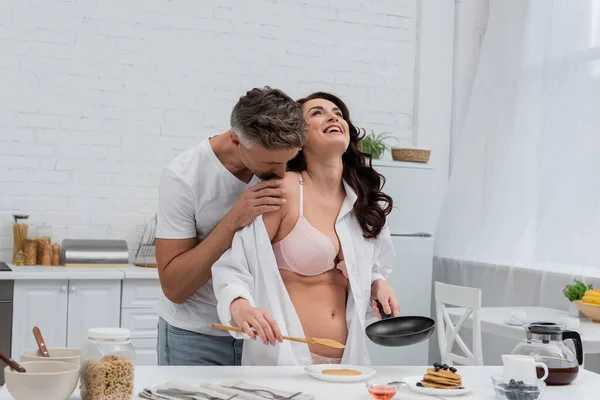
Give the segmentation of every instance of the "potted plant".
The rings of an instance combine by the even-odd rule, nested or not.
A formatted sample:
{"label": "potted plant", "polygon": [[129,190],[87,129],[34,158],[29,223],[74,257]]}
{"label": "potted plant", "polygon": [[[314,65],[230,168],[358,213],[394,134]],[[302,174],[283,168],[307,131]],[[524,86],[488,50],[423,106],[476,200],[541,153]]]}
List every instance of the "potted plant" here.
{"label": "potted plant", "polygon": [[359,141],[358,146],[360,151],[367,153],[371,155],[373,159],[380,159],[382,156],[385,150],[391,148],[386,142],[387,139],[393,139],[393,136],[384,132],[377,134],[372,129],[371,133],[365,136]]}
{"label": "potted plant", "polygon": [[573,284],[567,284],[563,290],[563,295],[570,301],[569,314],[574,317],[581,318],[585,318],[585,315],[579,311],[579,310],[573,302],[577,300],[581,300],[584,296],[587,290],[593,290],[593,285],[591,284],[586,286],[584,283],[576,279],[575,279]]}

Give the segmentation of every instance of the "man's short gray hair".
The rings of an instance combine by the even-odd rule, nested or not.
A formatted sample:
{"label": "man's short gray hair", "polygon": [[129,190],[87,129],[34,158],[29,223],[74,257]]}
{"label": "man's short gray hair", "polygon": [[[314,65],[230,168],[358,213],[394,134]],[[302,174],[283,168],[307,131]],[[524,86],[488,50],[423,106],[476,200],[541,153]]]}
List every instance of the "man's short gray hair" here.
{"label": "man's short gray hair", "polygon": [[244,146],[251,147],[256,144],[270,150],[287,150],[304,146],[306,138],[307,125],[302,112],[302,107],[295,101],[279,89],[274,89],[267,86],[261,89],[254,88],[241,97],[232,110],[230,122],[232,131],[236,134]]}

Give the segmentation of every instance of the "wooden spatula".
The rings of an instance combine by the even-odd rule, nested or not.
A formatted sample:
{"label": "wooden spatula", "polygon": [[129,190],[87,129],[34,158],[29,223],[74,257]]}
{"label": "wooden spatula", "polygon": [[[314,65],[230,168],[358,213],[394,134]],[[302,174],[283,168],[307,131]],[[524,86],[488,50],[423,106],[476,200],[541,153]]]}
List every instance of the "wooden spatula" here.
{"label": "wooden spatula", "polygon": [[[283,336],[283,339],[298,342],[309,344],[317,344],[329,347],[341,349],[345,348],[345,345],[339,342],[332,339],[314,338],[309,339],[303,338]],[[236,327],[218,324],[212,324],[212,327],[218,329],[237,332],[244,333],[243,329]]]}
{"label": "wooden spatula", "polygon": [[40,330],[37,326],[33,326],[33,334],[37,343],[41,357],[49,357],[49,354],[44,340]]}

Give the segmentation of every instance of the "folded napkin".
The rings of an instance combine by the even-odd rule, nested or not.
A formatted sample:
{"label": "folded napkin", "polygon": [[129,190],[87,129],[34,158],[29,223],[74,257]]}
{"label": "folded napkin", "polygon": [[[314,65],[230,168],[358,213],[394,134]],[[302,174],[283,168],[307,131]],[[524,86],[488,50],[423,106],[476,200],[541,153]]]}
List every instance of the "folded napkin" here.
{"label": "folded napkin", "polygon": [[[175,380],[152,388],[146,389],[143,392],[139,393],[139,397],[150,400],[181,400],[181,397],[187,396],[201,400],[209,398],[221,400],[227,400],[231,399],[240,400],[313,400],[315,397],[309,394],[303,393],[299,390],[295,391],[292,390],[284,391],[267,387],[255,385],[242,381],[229,381],[219,384],[207,383],[199,385],[194,385],[181,381]],[[194,392],[199,394],[189,394],[179,397],[175,394],[170,394],[162,391],[170,389],[174,389],[187,392]]]}

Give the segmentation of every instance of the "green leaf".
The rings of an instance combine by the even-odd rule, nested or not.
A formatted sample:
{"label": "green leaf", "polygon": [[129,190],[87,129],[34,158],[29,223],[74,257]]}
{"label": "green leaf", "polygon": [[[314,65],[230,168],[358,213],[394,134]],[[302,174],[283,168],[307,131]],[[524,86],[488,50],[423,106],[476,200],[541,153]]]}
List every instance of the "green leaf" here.
{"label": "green leaf", "polygon": [[385,132],[377,133],[373,130],[371,130],[371,133],[367,134],[363,139],[359,141],[358,146],[360,150],[366,153],[373,155],[379,155],[383,152],[390,147],[385,141],[389,139],[395,140],[397,139],[390,134]]}
{"label": "green leaf", "polygon": [[570,301],[581,300],[585,294],[586,290],[593,290],[593,285],[591,284],[586,286],[584,283],[574,278],[574,285],[567,284],[563,290],[563,295]]}

